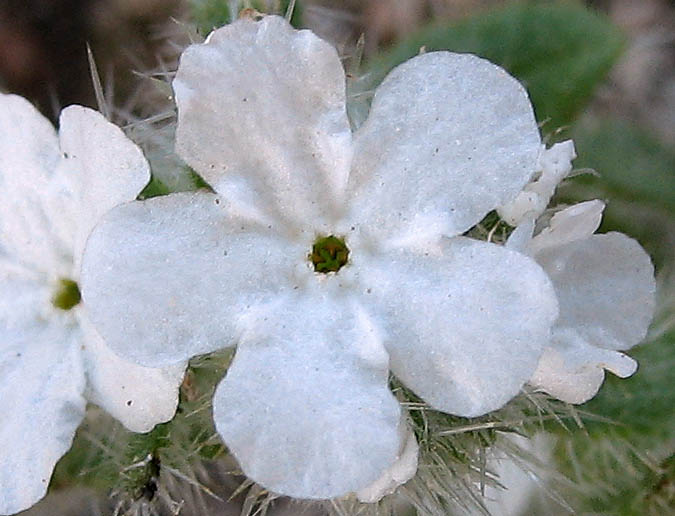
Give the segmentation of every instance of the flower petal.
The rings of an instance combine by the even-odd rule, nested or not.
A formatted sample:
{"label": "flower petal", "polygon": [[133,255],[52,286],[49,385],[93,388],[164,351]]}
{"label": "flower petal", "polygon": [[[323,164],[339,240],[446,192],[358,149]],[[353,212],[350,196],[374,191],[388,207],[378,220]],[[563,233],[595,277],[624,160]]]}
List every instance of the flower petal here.
{"label": "flower petal", "polygon": [[76,430],[84,416],[85,401],[82,395],[84,388],[84,377],[74,333],[55,327],[24,330],[13,338],[3,334],[0,338],[0,447],[0,514],[13,514],[28,508],[45,495],[54,466],[70,447]]}
{"label": "flower petal", "polygon": [[191,46],[184,52],[173,84],[178,108],[177,153],[219,193],[243,204],[253,203],[275,221],[281,216],[295,222],[315,221],[340,206],[351,159],[351,133],[345,106],[345,75],[335,49],[309,31],[295,31],[282,17],[268,16],[258,22],[242,19],[213,32],[204,44]]}
{"label": "flower petal", "polygon": [[78,270],[85,243],[91,231],[103,214],[115,206],[135,199],[148,182],[150,178],[149,166],[140,149],[124,135],[121,129],[107,120],[99,113],[91,109],[80,106],[70,106],[62,111],[60,118],[60,129],[59,134],[61,149],[64,153],[64,162],[58,170],[66,175],[71,191],[61,191],[61,203],[68,202],[72,204],[71,208],[75,213],[76,230],[74,256],[76,270]]}
{"label": "flower petal", "polygon": [[322,499],[340,496],[372,484],[396,459],[399,452],[400,408],[388,388],[387,357],[376,330],[365,311],[350,300],[333,296],[323,290],[312,295],[290,296],[251,317],[243,334],[233,362],[214,396],[214,418],[218,431],[248,477],[277,493],[298,498]]}
{"label": "flower petal", "polygon": [[402,441],[400,453],[396,461],[388,468],[383,473],[376,481],[356,493],[359,501],[363,503],[376,503],[385,496],[394,493],[399,486],[404,484],[417,473],[419,448],[415,435],[410,428],[406,424],[402,424],[400,430]]}
{"label": "flower petal", "polygon": [[48,313],[53,312],[53,307],[50,300],[51,293],[43,277],[37,273],[0,256],[0,332],[17,332],[22,333],[24,329],[45,320]]}
{"label": "flower petal", "polygon": [[52,224],[44,210],[44,195],[49,189],[50,178],[61,157],[56,133],[51,123],[38,112],[27,100],[15,95],[0,94],[0,245],[6,253],[14,256],[15,260],[42,271],[59,268],[62,262],[61,255],[68,252],[60,242],[54,240],[51,230]]}
{"label": "flower petal", "polygon": [[625,354],[615,351],[603,349],[589,344],[574,331],[569,330],[556,330],[551,347],[545,349],[535,373],[529,383],[534,387],[544,391],[557,398],[568,403],[579,404],[584,403],[596,395],[604,380],[606,369],[623,378],[630,376],[637,370],[637,362]]}
{"label": "flower petal", "polygon": [[653,267],[649,258],[638,242],[620,233],[608,233],[595,235],[559,246],[547,248],[536,254],[535,258],[549,275],[554,285],[560,306],[560,315],[555,328],[562,330],[569,329],[574,331],[590,345],[612,350],[626,350],[643,340],[654,313],[655,301],[655,284]]}
{"label": "flower petal", "polygon": [[539,132],[527,94],[522,86],[501,68],[474,55],[445,52],[432,52],[415,57],[394,69],[377,89],[368,119],[355,135],[355,155],[350,187],[355,196],[354,212],[367,229],[388,238],[421,240],[444,234],[450,236],[461,233],[477,223],[488,212],[514,198],[535,172],[540,146]]}
{"label": "flower petal", "polygon": [[109,349],[83,313],[79,318],[84,337],[83,351],[87,378],[87,399],[103,408],[130,430],[136,432],[148,432],[157,424],[168,421],[173,418],[178,404],[179,389],[182,382],[186,364],[182,363],[162,369],[147,368],[122,360]]}
{"label": "flower petal", "polygon": [[379,307],[383,318],[387,321],[385,343],[390,354],[392,372],[435,409],[470,418],[499,408],[517,394],[524,383],[532,376],[543,348],[549,341],[551,327],[557,315],[555,295],[547,277],[534,261],[523,255],[496,245],[459,237],[442,240],[439,248],[423,254],[404,250],[393,251],[381,261],[364,263],[361,276],[365,297],[370,296]]}
{"label": "flower petal", "polygon": [[89,318],[110,348],[124,358],[149,367],[161,367],[182,362],[192,356],[232,345],[235,322],[247,308],[294,286],[293,270],[296,264],[306,261],[307,248],[296,247],[275,233],[275,227],[261,228],[228,214],[218,196],[203,191],[158,197],[142,202],[132,202],[111,210],[93,232],[88,242],[82,268],[82,291]]}
{"label": "flower petal", "polygon": [[548,227],[544,229],[532,239],[527,248],[530,255],[535,255],[546,248],[553,247],[589,237],[594,234],[600,225],[605,205],[601,200],[592,200],[573,205],[556,213],[551,219]]}

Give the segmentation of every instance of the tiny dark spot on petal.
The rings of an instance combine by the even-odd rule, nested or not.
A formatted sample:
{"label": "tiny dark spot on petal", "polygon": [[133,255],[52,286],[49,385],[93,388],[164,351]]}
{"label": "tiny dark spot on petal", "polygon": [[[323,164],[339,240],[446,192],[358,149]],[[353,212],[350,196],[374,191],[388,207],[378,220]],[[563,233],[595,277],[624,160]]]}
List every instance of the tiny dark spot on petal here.
{"label": "tiny dark spot on petal", "polygon": [[127,406],[131,406],[133,402],[131,401],[133,400],[128,400],[126,403]]}

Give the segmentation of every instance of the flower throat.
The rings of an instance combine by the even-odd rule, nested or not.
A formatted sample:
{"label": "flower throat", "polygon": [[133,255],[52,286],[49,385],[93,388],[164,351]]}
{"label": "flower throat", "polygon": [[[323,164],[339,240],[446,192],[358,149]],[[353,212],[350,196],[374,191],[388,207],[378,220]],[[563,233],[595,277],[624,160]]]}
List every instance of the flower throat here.
{"label": "flower throat", "polygon": [[337,272],[347,263],[350,252],[343,239],[332,235],[325,237],[318,237],[312,247],[312,251],[308,258],[314,266],[315,272],[326,273]]}
{"label": "flower throat", "polygon": [[64,278],[59,280],[57,288],[52,300],[53,307],[66,311],[71,309],[81,301],[81,294],[77,283],[70,279]]}

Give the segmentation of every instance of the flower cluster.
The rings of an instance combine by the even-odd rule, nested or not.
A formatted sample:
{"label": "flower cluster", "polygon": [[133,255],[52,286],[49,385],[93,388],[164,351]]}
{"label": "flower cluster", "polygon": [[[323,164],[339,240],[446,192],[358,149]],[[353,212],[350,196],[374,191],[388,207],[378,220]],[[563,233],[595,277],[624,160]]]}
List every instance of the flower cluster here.
{"label": "flower cluster", "polygon": [[[190,46],[183,54],[173,86],[178,109],[176,151],[213,189],[134,201],[149,178],[148,166],[139,149],[99,114],[79,106],[65,109],[58,134],[27,102],[14,96],[0,96],[0,372],[0,405],[7,414],[0,423],[0,514],[26,509],[44,494],[53,466],[70,445],[88,399],[102,406],[131,430],[143,432],[172,417],[184,366],[191,357],[236,345],[236,354],[212,401],[216,429],[246,475],[273,492],[298,498],[323,499],[352,494],[373,503],[415,475],[418,448],[399,404],[389,389],[390,372],[437,411],[470,418],[496,410],[513,398],[527,382],[571,403],[584,402],[599,389],[605,367],[624,377],[635,370],[631,359],[619,353],[643,339],[653,311],[654,280],[650,260],[636,242],[619,234],[595,235],[602,206],[596,201],[561,210],[533,237],[556,186],[571,169],[572,144],[544,150],[528,96],[522,86],[502,69],[473,55],[436,52],[420,55],[394,69],[375,92],[367,121],[353,132],[347,119],[344,71],[335,49],[308,31],[297,31],[281,18],[269,16],[257,21],[243,19],[213,32],[204,44]],[[495,208],[516,228],[506,245],[477,241],[463,235]]]}

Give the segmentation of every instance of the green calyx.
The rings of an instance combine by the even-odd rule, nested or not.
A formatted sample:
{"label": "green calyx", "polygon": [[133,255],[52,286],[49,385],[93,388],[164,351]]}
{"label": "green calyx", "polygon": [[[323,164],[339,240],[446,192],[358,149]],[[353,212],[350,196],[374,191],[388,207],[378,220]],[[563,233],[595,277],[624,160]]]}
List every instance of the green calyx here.
{"label": "green calyx", "polygon": [[336,272],[347,263],[350,252],[343,239],[331,235],[326,237],[319,237],[313,245],[311,254],[309,256],[310,261],[314,264],[314,271],[323,273]]}
{"label": "green calyx", "polygon": [[64,278],[59,280],[57,289],[52,299],[53,306],[62,310],[69,310],[81,302],[81,294],[77,283],[70,279]]}

